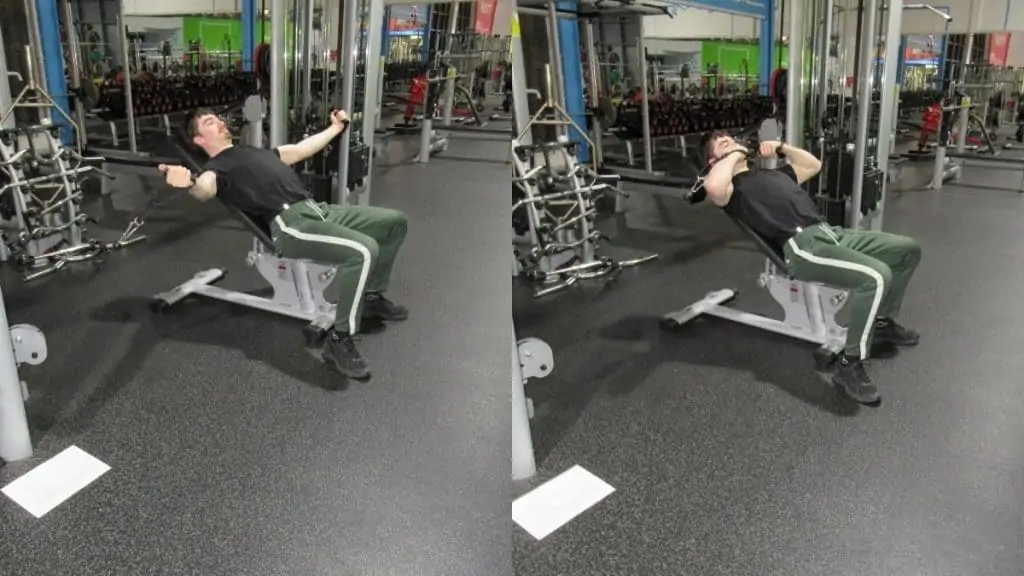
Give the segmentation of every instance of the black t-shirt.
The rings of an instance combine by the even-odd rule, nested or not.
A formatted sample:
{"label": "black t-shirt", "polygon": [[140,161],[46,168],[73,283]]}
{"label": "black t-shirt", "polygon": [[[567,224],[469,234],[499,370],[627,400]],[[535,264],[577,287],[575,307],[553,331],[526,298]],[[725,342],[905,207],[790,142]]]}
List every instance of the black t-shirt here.
{"label": "black t-shirt", "polygon": [[734,176],[732,196],[724,209],[727,213],[743,222],[764,238],[780,246],[796,233],[797,229],[821,223],[823,219],[813,199],[797,183],[797,177],[790,164],[776,170],[752,169]]}
{"label": "black t-shirt", "polygon": [[231,146],[209,160],[202,170],[217,173],[217,194],[222,201],[254,217],[258,217],[268,222],[281,212],[286,204],[294,204],[308,199],[310,195],[296,172],[281,160],[278,151],[248,146]]}

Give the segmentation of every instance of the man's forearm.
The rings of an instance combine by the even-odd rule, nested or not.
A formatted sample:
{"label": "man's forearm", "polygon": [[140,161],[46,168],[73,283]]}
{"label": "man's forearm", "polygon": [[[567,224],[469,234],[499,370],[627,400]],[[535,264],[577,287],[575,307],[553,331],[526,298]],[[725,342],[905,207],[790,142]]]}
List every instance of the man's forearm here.
{"label": "man's forearm", "polygon": [[720,194],[725,192],[732,181],[733,174],[737,163],[746,159],[745,153],[739,152],[734,152],[725,156],[713,166],[705,180],[704,187],[707,192],[712,195]]}
{"label": "man's forearm", "polygon": [[819,171],[821,167],[821,163],[819,159],[809,152],[800,148],[794,147],[787,144],[782,144],[779,148],[780,153],[788,159],[790,164],[798,166],[807,170],[815,172]]}
{"label": "man's forearm", "polygon": [[294,145],[294,150],[300,158],[299,161],[307,159],[318,153],[329,144],[336,137],[345,129],[340,127],[333,125],[323,131],[306,138]]}

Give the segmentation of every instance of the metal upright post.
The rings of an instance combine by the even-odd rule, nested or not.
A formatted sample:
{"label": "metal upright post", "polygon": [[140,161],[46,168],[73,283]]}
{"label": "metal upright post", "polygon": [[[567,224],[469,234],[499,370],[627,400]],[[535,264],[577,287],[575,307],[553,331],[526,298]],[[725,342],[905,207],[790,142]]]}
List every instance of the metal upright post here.
{"label": "metal upright post", "polygon": [[899,63],[904,57],[900,42],[903,10],[903,0],[888,0],[888,17],[885,41],[885,55],[882,85],[886,87],[894,87],[894,89],[881,90],[881,98],[876,151],[879,166],[885,170],[886,177],[882,179],[881,191],[876,213],[870,224],[871,229],[881,231],[888,178],[888,161],[890,149],[890,143],[894,138],[894,112],[898,106],[899,96],[897,85],[897,74],[900,67]]}
{"label": "metal upright post", "polygon": [[303,82],[302,103],[302,112],[304,115],[309,113],[312,99],[312,81],[314,66],[313,49],[315,45],[314,38],[314,13],[316,9],[316,0],[307,0],[305,5],[303,14],[304,22],[303,40],[302,77]]}
{"label": "metal upright post", "polygon": [[[598,97],[599,87],[598,76],[599,72],[597,52],[598,48],[594,33],[593,22],[590,18],[583,20],[583,42],[587,52],[588,92],[588,106],[593,110],[598,109],[599,95]],[[592,140],[594,145],[593,158],[595,167],[603,166],[603,151],[602,142],[603,128],[599,115],[594,115],[592,120],[593,132]]]}
{"label": "metal upright post", "polygon": [[[11,94],[9,81],[0,81],[0,116],[4,116],[2,124],[0,122],[0,128],[5,129],[15,129],[15,119],[14,114],[6,114],[13,103],[13,95]],[[5,44],[2,32],[0,30],[0,78],[8,78],[8,70]],[[7,246],[0,241],[0,255]],[[4,257],[1,261],[6,261]]]}
{"label": "metal upright post", "polygon": [[648,84],[647,63],[642,32],[637,36],[637,45],[639,64],[641,95],[642,93],[641,107],[642,129],[644,156],[644,164],[646,172],[653,172],[653,151],[650,126],[650,114]]}
{"label": "metal upright post", "polygon": [[271,0],[271,23],[270,90],[270,149],[287,143],[288,109],[288,85],[286,65],[288,4],[286,0]]}
{"label": "metal upright post", "polygon": [[[776,4],[775,0],[763,0],[764,12],[759,22],[759,91],[760,95],[770,95],[769,83],[775,66],[776,34],[775,12]],[[830,2],[833,0],[825,0]]]}
{"label": "metal upright post", "polygon": [[[448,127],[451,123],[451,118],[455,93],[455,79],[452,74],[458,72],[447,67],[446,72],[448,79],[445,84],[445,101],[443,113],[443,125]],[[460,2],[456,0],[450,3],[449,34],[447,41],[445,50],[449,58],[445,58],[449,66],[453,64],[450,58],[455,42],[455,36],[458,29],[457,25],[460,6]]]}
{"label": "metal upright post", "polygon": [[368,205],[372,179],[372,168],[375,155],[372,151],[374,147],[375,134],[382,91],[382,74],[384,67],[384,60],[382,56],[384,27],[378,23],[386,23],[386,13],[383,0],[369,0],[370,6],[368,17],[365,68],[365,85],[362,112],[362,141],[371,150],[368,161],[367,174],[361,194],[354,198],[354,203],[361,205]]}
{"label": "metal upright post", "polygon": [[79,95],[75,97],[76,140],[80,149],[84,149],[87,138],[85,123],[86,117],[84,106],[80,95],[81,91],[82,73],[81,48],[75,23],[73,9],[70,0],[63,0],[61,4],[61,12],[67,41],[68,65],[70,80],[70,87]]}
{"label": "metal upright post", "polygon": [[[823,51],[819,56],[821,63],[819,68],[818,87],[818,120],[815,128],[819,141],[824,142],[824,120],[828,99],[828,81],[831,70],[831,40],[833,32],[833,22],[834,0],[825,0],[822,16],[824,20],[823,25]],[[825,149],[822,148],[822,155]]]}
{"label": "metal upright post", "polygon": [[136,126],[133,102],[132,77],[129,54],[129,43],[127,27],[124,18],[124,6],[125,0],[119,0],[118,5],[117,22],[119,31],[120,47],[124,71],[124,83],[125,101],[128,133],[129,151],[134,154],[138,152],[136,136]]}
{"label": "metal upright post", "polygon": [[[551,100],[564,110],[566,105],[565,98],[565,91],[561,69],[562,55],[561,51],[557,9],[555,0],[548,0],[547,4],[548,16],[547,20],[549,49],[552,59],[550,65],[552,77],[552,85],[551,89],[554,94]],[[556,126],[557,133],[561,135],[568,132],[561,126]]]}
{"label": "metal upright post", "polygon": [[851,195],[851,202],[847,217],[847,227],[860,230],[862,216],[861,209],[865,169],[867,158],[868,135],[871,116],[872,84],[872,69],[874,65],[875,47],[875,16],[878,10],[878,0],[865,0],[865,8],[862,17],[862,34],[858,41],[860,52],[858,60],[857,83],[856,123],[854,172]]}
{"label": "metal upright post", "polygon": [[256,46],[262,39],[257,40],[257,27],[258,18],[263,18],[263,14],[258,14],[258,9],[257,0],[241,0],[242,45],[242,59],[243,71],[248,72],[253,71],[253,59]]}
{"label": "metal upright post", "polygon": [[[972,56],[975,36],[985,0],[971,0],[971,9],[969,17],[965,49],[958,79],[958,83],[961,87],[966,83],[968,66],[972,63]],[[959,115],[957,144],[957,154],[965,153],[970,111],[968,107],[961,107]]]}
{"label": "metal upright post", "polygon": [[[341,34],[341,46],[338,52],[339,61],[343,63],[342,81],[341,108],[351,114],[353,109],[354,95],[354,84],[356,69],[356,51],[358,36],[359,15],[356,2],[343,2],[343,15]],[[332,195],[332,202],[344,205],[348,203],[347,185],[349,173],[349,150],[351,143],[352,130],[351,127],[341,135],[338,153],[338,184]]]}
{"label": "metal upright post", "polygon": [[529,415],[524,387],[524,382],[517,338],[513,326],[511,347],[512,378],[512,480],[522,480],[532,478],[536,473],[536,463],[529,420]]}
{"label": "metal upright post", "polygon": [[[803,106],[804,102],[803,91],[804,55],[806,47],[805,28],[805,11],[802,7],[795,5],[788,11],[789,20],[788,37],[789,41],[788,50],[788,55],[785,133],[785,142],[791,146],[798,148],[802,148],[804,144]],[[803,0],[791,0],[795,3]]]}
{"label": "metal upright post", "polygon": [[519,138],[520,143],[524,145],[532,145],[532,134],[527,128],[530,117],[530,113],[525,75],[525,67],[518,15],[513,12],[512,19],[511,50],[512,72],[512,104],[514,135]]}
{"label": "metal upright post", "polygon": [[[7,461],[16,461],[31,457],[33,452],[24,402],[23,390],[18,371],[8,318],[3,300],[2,289],[0,289],[0,458]],[[515,348],[515,339],[512,344]]]}

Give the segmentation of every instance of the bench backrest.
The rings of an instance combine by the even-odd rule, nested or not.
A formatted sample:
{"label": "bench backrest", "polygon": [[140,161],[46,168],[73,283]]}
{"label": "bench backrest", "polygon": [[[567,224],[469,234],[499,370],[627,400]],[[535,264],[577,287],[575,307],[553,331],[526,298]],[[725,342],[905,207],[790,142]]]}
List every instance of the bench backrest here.
{"label": "bench backrest", "polygon": [[[269,225],[263,219],[247,213],[226,203],[218,196],[228,211],[244,224],[257,239],[272,253],[277,254],[277,251],[272,241]],[[174,145],[186,166],[194,172],[199,172],[208,159],[205,153],[187,141],[187,137],[182,131],[176,134]]]}
{"label": "bench backrest", "polygon": [[788,267],[786,263],[784,253],[781,246],[765,238],[751,228],[745,223],[730,215],[731,218],[769,260],[782,274],[790,275]]}

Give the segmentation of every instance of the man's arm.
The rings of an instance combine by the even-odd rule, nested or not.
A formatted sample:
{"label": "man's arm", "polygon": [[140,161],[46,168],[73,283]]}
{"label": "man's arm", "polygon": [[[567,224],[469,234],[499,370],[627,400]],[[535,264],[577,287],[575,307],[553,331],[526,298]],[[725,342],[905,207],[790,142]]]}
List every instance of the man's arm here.
{"label": "man's arm", "polygon": [[719,207],[725,207],[729,202],[733,192],[732,178],[737,163],[746,159],[746,150],[740,150],[729,153],[716,163],[709,172],[704,182],[704,188],[712,202]]}
{"label": "man's arm", "polygon": [[777,151],[786,157],[796,176],[798,184],[802,184],[817,175],[820,171],[822,166],[821,161],[812,154],[802,149],[791,146],[787,144],[780,144]]}
{"label": "man's arm", "polygon": [[189,194],[195,199],[201,202],[205,202],[214,198],[217,193],[217,176],[215,172],[211,171],[205,171],[196,180],[194,185],[189,190]]}
{"label": "man's arm", "polygon": [[338,135],[344,131],[345,126],[332,125],[320,133],[311,136],[295,144],[283,145],[278,147],[277,151],[282,161],[289,166],[303,161],[311,157],[319,152],[324,148]]}

